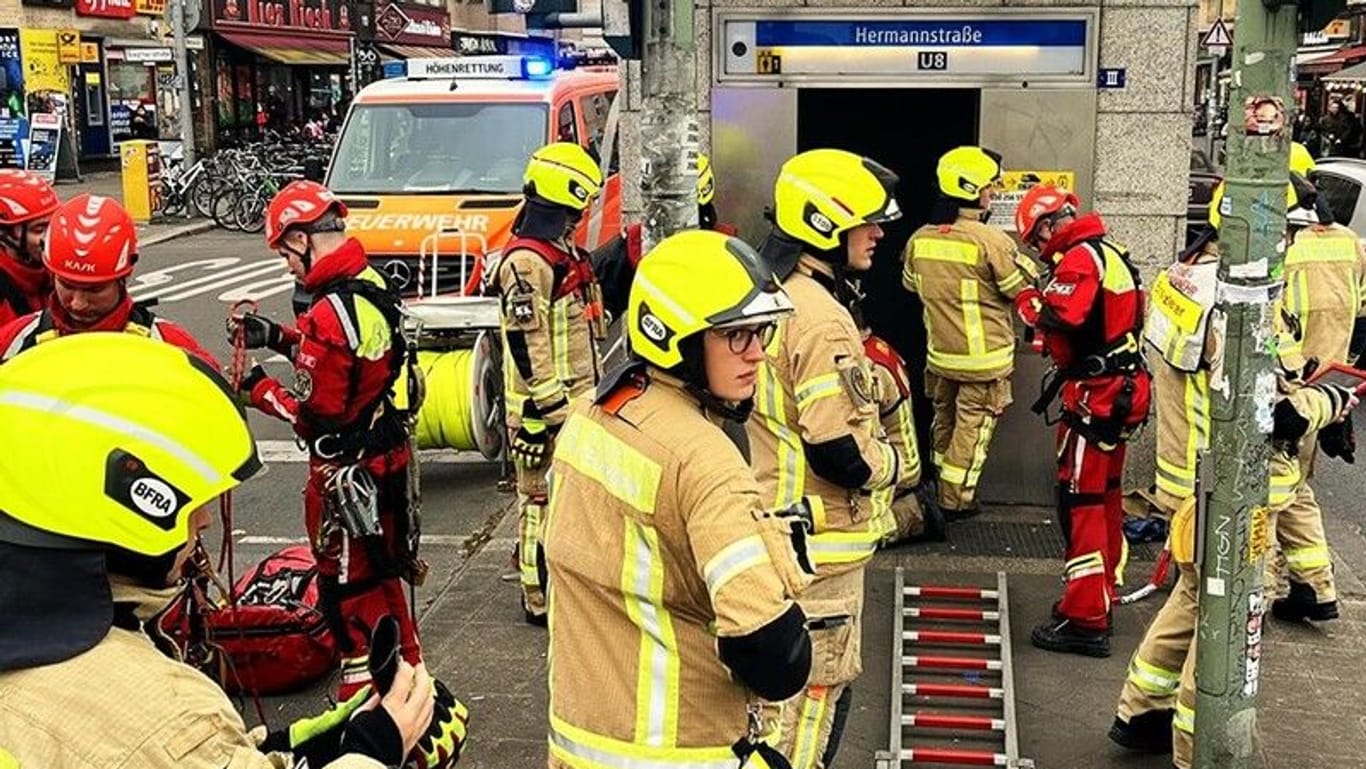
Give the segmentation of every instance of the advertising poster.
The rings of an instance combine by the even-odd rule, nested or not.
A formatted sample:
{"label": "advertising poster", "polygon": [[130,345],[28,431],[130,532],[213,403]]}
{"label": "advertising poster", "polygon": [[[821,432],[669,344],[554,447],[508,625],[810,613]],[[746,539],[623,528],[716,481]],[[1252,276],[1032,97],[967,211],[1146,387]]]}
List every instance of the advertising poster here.
{"label": "advertising poster", "polygon": [[1048,171],[1034,170],[1030,171],[1004,171],[1002,175],[1002,189],[992,198],[990,224],[1010,232],[1014,232],[1014,216],[1019,203],[1030,188],[1040,185],[1052,185],[1064,190],[1075,191],[1075,174],[1071,171]]}
{"label": "advertising poster", "polygon": [[21,51],[25,72],[24,81],[27,97],[27,110],[30,115],[37,113],[54,113],[64,117],[70,92],[69,67],[60,62],[57,30],[22,29],[20,33]]}
{"label": "advertising poster", "polygon": [[55,181],[59,148],[61,140],[62,118],[55,113],[31,113],[30,129],[28,146],[29,150],[25,167],[51,182]]}
{"label": "advertising poster", "polygon": [[22,63],[19,30],[12,28],[0,28],[0,167],[24,167],[23,146],[28,130],[24,97],[24,72]]}

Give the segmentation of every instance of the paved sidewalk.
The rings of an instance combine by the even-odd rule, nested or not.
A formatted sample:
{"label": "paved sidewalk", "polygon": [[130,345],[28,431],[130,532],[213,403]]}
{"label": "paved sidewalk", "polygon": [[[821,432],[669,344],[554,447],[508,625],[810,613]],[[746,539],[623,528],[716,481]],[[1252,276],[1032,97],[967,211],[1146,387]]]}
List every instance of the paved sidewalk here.
{"label": "paved sidewalk", "polygon": [[[870,567],[864,629],[864,674],[857,686],[845,741],[836,765],[840,769],[872,768],[874,753],[887,747],[894,572],[898,565],[906,567],[909,581],[994,586],[997,569],[1008,571],[1021,752],[1041,769],[1166,769],[1168,758],[1126,755],[1106,738],[1129,657],[1165,593],[1118,611],[1111,659],[1099,660],[1040,652],[1029,645],[1028,631],[1048,610],[1058,591],[1057,562],[1037,555],[1060,538],[1047,510],[1016,508],[989,512],[952,530],[956,545],[908,548],[881,553]],[[472,713],[472,742],[461,765],[478,769],[523,769],[545,766],[546,668],[544,631],[523,625],[516,583],[503,582],[515,536],[515,515],[509,514],[423,616],[422,631],[429,664],[468,704]],[[1366,669],[1359,661],[1366,630],[1366,589],[1360,580],[1366,545],[1359,531],[1332,525],[1344,603],[1344,619],[1319,628],[1286,626],[1268,619],[1259,705],[1257,765],[1260,769],[1342,769],[1366,767],[1360,748],[1366,733]],[[1136,581],[1151,573],[1153,550],[1141,548],[1130,571]],[[1004,557],[983,555],[993,547],[1012,551]],[[992,749],[990,745],[962,742],[957,747]],[[908,700],[908,712],[922,705]]]}
{"label": "paved sidewalk", "polygon": [[[139,245],[143,247],[211,230],[216,225],[210,220],[176,217],[156,220],[151,223],[138,225]],[[83,173],[81,181],[60,181],[56,186],[58,194],[63,200],[85,193],[111,197],[122,202],[123,196],[121,173],[117,171],[92,171]]]}

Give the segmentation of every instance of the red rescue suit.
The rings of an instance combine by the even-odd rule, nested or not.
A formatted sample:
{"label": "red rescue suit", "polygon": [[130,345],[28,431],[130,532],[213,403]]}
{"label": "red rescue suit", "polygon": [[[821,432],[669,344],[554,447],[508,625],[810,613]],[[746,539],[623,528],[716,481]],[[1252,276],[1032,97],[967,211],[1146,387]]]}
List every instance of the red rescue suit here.
{"label": "red rescue suit", "polygon": [[218,363],[187,330],[177,324],[157,317],[145,308],[137,306],[126,293],[119,304],[103,318],[92,326],[78,328],[58,302],[55,295],[50,295],[45,309],[19,317],[0,327],[0,362],[8,360],[34,345],[57,337],[84,332],[128,332],[150,337],[184,349],[212,366],[216,371],[221,369]]}
{"label": "red rescue suit", "polygon": [[1065,224],[1041,250],[1049,269],[1042,293],[1033,295],[1035,311],[1021,307],[1022,315],[1043,334],[1043,349],[1057,367],[1034,410],[1042,412],[1061,390],[1062,414],[1057,433],[1059,519],[1066,538],[1065,591],[1054,612],[1082,629],[1107,630],[1117,571],[1124,554],[1122,488],[1125,441],[1148,416],[1151,382],[1139,350],[1143,314],[1143,297],[1138,275],[1128,261],[1127,252],[1106,239],[1105,225],[1098,214],[1090,213]]}
{"label": "red rescue suit", "polygon": [[[322,605],[343,653],[343,673],[338,695],[344,701],[370,681],[367,666],[370,629],[387,613],[399,619],[402,656],[414,665],[422,656],[402,583],[408,568],[407,476],[410,453],[407,437],[387,397],[395,370],[402,365],[403,350],[391,346],[383,354],[369,359],[357,351],[365,341],[355,304],[367,300],[347,287],[367,278],[377,287],[383,279],[369,267],[362,246],[351,238],[341,248],[314,262],[302,285],[313,298],[310,308],[298,318],[297,328],[282,327],[286,343],[294,347],[294,381],[292,389],[269,377],[253,385],[250,395],[253,407],[289,422],[310,451],[309,474],[304,491],[305,526],[319,566]],[[352,462],[357,456],[376,482],[382,543],[366,542],[325,526],[325,489],[329,469]]]}
{"label": "red rescue suit", "polygon": [[11,257],[0,255],[0,328],[18,318],[37,311],[45,306],[47,297],[52,293],[52,285],[50,276],[42,266],[28,266]]}

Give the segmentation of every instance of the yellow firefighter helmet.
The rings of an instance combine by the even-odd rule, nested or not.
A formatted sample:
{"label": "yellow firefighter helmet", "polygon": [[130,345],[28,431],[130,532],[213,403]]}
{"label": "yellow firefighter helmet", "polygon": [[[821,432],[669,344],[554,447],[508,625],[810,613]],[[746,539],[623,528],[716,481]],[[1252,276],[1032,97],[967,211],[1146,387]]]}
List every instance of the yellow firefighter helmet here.
{"label": "yellow firefighter helmet", "polygon": [[536,150],[531,156],[524,174],[525,193],[576,211],[583,211],[603,187],[604,179],[597,162],[578,144],[567,142],[555,142]]}

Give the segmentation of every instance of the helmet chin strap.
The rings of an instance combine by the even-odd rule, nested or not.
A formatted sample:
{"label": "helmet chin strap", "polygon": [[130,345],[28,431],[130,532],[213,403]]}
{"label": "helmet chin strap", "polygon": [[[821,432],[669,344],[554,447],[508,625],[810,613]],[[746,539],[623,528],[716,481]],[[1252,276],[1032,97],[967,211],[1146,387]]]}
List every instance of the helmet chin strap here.
{"label": "helmet chin strap", "polygon": [[281,248],[293,256],[299,259],[304,268],[305,275],[312,270],[312,258],[314,250],[311,237],[305,232],[307,246],[303,251],[296,250],[283,241],[281,243]]}

